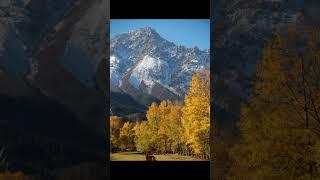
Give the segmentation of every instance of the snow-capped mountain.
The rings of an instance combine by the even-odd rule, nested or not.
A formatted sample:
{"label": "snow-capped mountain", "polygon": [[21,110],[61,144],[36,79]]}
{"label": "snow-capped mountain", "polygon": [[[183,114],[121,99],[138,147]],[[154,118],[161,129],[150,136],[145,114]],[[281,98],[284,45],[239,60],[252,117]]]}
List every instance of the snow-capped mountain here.
{"label": "snow-capped mountain", "polygon": [[122,91],[132,95],[134,92],[139,91],[157,98],[160,99],[172,99],[182,97],[187,91],[189,87],[189,83],[194,73],[201,68],[209,69],[210,65],[209,50],[201,50],[197,47],[193,48],[187,48],[183,46],[179,46],[163,38],[153,29],[149,27],[130,31],[129,32],[119,34],[112,39],[111,38],[110,51],[110,73],[111,91]]}
{"label": "snow-capped mountain", "polygon": [[[109,53],[108,43],[109,24],[107,20],[109,15],[109,0],[0,0],[0,115],[0,136],[3,137],[0,144],[10,148],[10,157],[7,161],[11,168],[26,172],[37,174],[43,171],[43,167],[57,168],[62,167],[74,167],[77,163],[90,161],[99,163],[105,156],[104,141],[106,137],[105,130],[107,126],[105,112],[106,94],[106,58]],[[49,147],[59,144],[59,153],[53,158],[42,158],[51,157],[52,151],[47,151],[42,148],[45,143]],[[20,159],[25,154],[30,147],[36,156],[26,159]],[[16,137],[23,137],[23,142],[12,140]],[[37,137],[41,137],[39,142],[33,140]],[[45,176],[39,179],[47,179]],[[78,160],[74,161],[76,155]]]}

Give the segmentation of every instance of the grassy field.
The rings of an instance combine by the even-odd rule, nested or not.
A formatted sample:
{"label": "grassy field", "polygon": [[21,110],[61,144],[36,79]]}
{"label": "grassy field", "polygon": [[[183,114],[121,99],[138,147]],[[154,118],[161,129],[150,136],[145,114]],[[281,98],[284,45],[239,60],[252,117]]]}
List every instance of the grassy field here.
{"label": "grassy field", "polygon": [[[137,152],[121,152],[117,153],[111,153],[111,160],[114,161],[145,161],[145,155],[141,153]],[[197,158],[189,156],[181,156],[177,154],[169,154],[165,155],[155,155],[156,160],[159,161],[197,161],[202,160]]]}

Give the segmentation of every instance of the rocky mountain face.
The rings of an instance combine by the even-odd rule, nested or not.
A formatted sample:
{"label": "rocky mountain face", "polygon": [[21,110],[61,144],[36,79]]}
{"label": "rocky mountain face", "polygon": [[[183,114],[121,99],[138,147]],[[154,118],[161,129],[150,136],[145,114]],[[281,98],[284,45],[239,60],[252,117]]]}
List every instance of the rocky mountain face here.
{"label": "rocky mountain face", "polygon": [[[15,162],[21,167],[26,167],[31,169],[35,167],[45,167],[49,161],[53,167],[63,163],[74,163],[75,158],[71,161],[72,155],[67,154],[73,151],[74,155],[78,154],[79,162],[95,158],[100,160],[104,157],[105,129],[104,113],[106,85],[106,58],[109,50],[106,45],[108,41],[108,23],[106,19],[109,11],[106,0],[95,0],[91,1],[81,0],[1,0],[0,5],[0,101],[0,107],[6,107],[11,102],[10,108],[1,108],[0,122],[11,128],[11,137],[24,136],[24,146],[5,139],[0,139],[0,144],[6,144],[12,148],[12,152],[23,154],[22,149],[26,149],[30,146],[38,148],[36,152],[47,153],[46,157],[53,157],[48,151],[42,152],[39,144],[35,144],[34,137],[40,137],[42,143],[61,144],[65,161],[56,162],[52,159],[48,159],[41,162],[32,158],[22,162]],[[29,122],[28,126],[18,125],[25,121]],[[18,156],[12,155],[13,161]],[[50,108],[60,109],[55,111]],[[37,122],[40,118],[42,123]],[[0,133],[5,133],[1,129]]]}
{"label": "rocky mountain face", "polygon": [[[219,0],[215,0],[212,4],[212,15],[213,25],[211,42],[213,46],[213,65],[212,69],[214,85],[213,90],[214,91],[215,117],[217,128],[215,134],[218,134],[216,142],[234,143],[239,138],[239,120],[241,103],[246,102],[252,91],[252,86],[255,79],[255,66],[260,61],[264,44],[271,39],[273,34],[286,29],[290,26],[302,26],[308,24],[319,24],[320,14],[316,9],[320,9],[320,2],[316,0]],[[213,179],[224,179],[226,159],[220,157],[226,156],[227,149],[222,148],[221,152],[213,151],[211,157],[215,159],[212,167],[214,174]]]}
{"label": "rocky mountain face", "polygon": [[[163,38],[153,29],[149,27],[140,29],[129,31],[130,32],[120,34],[111,39],[110,48],[110,77],[111,91],[124,93],[130,95],[139,101],[140,95],[153,97],[159,100],[170,99],[170,100],[181,99],[187,92],[189,87],[189,83],[194,73],[201,68],[210,69],[209,50],[201,50],[197,47],[193,48],[188,48],[176,45]],[[145,105],[150,105],[147,103],[141,103]]]}

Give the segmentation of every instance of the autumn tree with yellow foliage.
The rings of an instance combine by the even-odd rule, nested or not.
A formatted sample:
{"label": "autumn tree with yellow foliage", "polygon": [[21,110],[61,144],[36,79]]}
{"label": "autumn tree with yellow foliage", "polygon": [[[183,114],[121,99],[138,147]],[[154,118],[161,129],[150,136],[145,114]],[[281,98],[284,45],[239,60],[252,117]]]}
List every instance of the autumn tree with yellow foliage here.
{"label": "autumn tree with yellow foliage", "polygon": [[185,139],[183,132],[183,128],[181,120],[182,113],[181,108],[182,110],[182,104],[177,101],[175,103],[171,104],[170,110],[166,116],[167,117],[167,121],[160,127],[164,129],[165,134],[167,135],[168,145],[168,151],[172,152],[173,153],[178,153],[183,154],[183,152],[186,146],[185,145],[186,140]]}
{"label": "autumn tree with yellow foliage", "polygon": [[119,139],[121,143],[122,149],[128,149],[126,148],[134,149],[134,141],[135,135],[134,128],[134,124],[129,122],[125,122],[121,128],[120,131],[120,135]]}
{"label": "autumn tree with yellow foliage", "polygon": [[156,149],[155,147],[155,143],[152,138],[154,135],[150,128],[148,121],[142,121],[144,122],[137,123],[134,129],[135,131],[135,143],[136,147],[139,152],[148,152]]}
{"label": "autumn tree with yellow foliage", "polygon": [[247,103],[242,105],[240,122],[241,138],[240,143],[234,146],[230,152],[231,163],[231,168],[229,172],[228,179],[244,179],[249,180],[262,179],[320,179],[320,113],[320,31],[309,27],[298,29],[294,27],[290,27],[286,32],[276,34],[271,42],[268,43],[264,49],[261,62],[257,65],[257,69],[256,73],[257,77],[254,88],[254,92]]}
{"label": "autumn tree with yellow foliage", "polygon": [[184,99],[184,103],[176,101],[172,102],[168,100],[163,100],[159,105],[155,102],[151,104],[146,114],[146,120],[141,121],[134,124],[129,122],[122,124],[118,121],[122,121],[117,117],[111,117],[111,144],[116,147],[123,146],[121,147],[135,146],[138,151],[143,152],[152,152],[160,154],[175,153],[182,155],[194,155],[199,156],[204,159],[209,159],[209,143],[210,121],[210,81],[209,72],[203,69],[196,73],[191,79],[189,92]]}
{"label": "autumn tree with yellow foliage", "polygon": [[137,124],[135,128],[136,136],[136,145],[138,149],[144,152],[151,151],[164,154],[169,153],[178,153],[182,147],[183,141],[182,127],[181,118],[181,109],[182,105],[178,102],[173,103],[167,100],[161,102],[159,106],[154,102],[149,108],[147,112],[147,120]]}
{"label": "autumn tree with yellow foliage", "polygon": [[110,148],[111,152],[117,150],[119,147],[120,149],[120,129],[123,125],[123,123],[120,117],[114,116],[110,116]]}
{"label": "autumn tree with yellow foliage", "polygon": [[192,79],[190,83],[190,87],[189,92],[185,97],[184,101],[184,105],[182,109],[182,123],[184,130],[184,134],[187,141],[187,145],[191,147],[193,153],[198,154],[204,157],[208,157],[210,153],[209,150],[210,114],[210,76],[209,72],[204,70],[199,70],[201,71],[196,72]]}

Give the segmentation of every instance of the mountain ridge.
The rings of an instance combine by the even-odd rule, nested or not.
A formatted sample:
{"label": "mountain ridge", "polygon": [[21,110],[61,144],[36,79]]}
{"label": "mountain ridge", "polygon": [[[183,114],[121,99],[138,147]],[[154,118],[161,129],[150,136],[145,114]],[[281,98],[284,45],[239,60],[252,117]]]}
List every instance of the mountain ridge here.
{"label": "mountain ridge", "polygon": [[169,41],[159,35],[156,30],[150,27],[145,27],[138,29],[129,31],[125,33],[121,33],[115,36],[111,39],[110,54],[110,79],[111,91],[120,91],[128,94],[134,97],[134,92],[139,91],[156,98],[160,100],[168,99],[173,100],[181,100],[187,92],[192,75],[201,68],[209,69],[210,65],[209,54],[210,50],[201,50],[197,47],[191,48],[187,48]]}
{"label": "mountain ridge", "polygon": [[[52,0],[6,1],[1,2],[0,17],[0,103],[2,115],[0,119],[0,124],[4,125],[1,129],[0,146],[4,145],[10,147],[8,163],[11,170],[15,169],[32,173],[37,173],[44,169],[73,166],[81,162],[91,161],[97,163],[106,158],[104,145],[107,140],[105,130],[108,126],[105,115],[105,96],[107,81],[105,77],[108,49],[109,38],[105,38],[109,32],[107,17],[109,12],[106,0],[87,1],[83,0]],[[62,146],[58,153],[53,155],[55,146],[60,144]],[[30,149],[34,149],[30,158],[24,159],[20,156],[29,157]],[[2,16],[7,9],[11,10],[6,16]]]}

